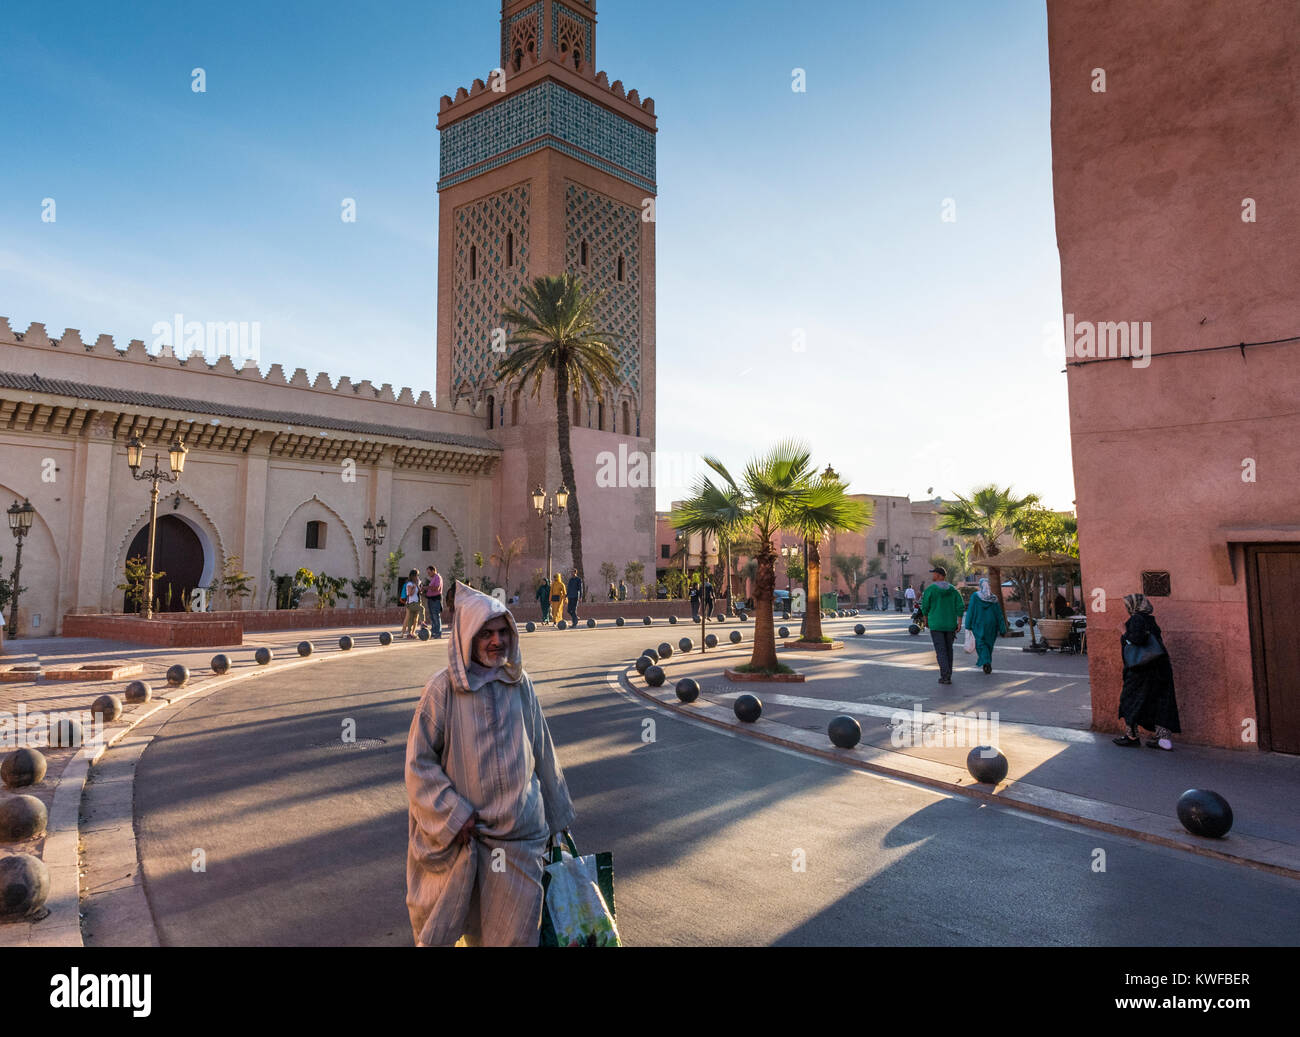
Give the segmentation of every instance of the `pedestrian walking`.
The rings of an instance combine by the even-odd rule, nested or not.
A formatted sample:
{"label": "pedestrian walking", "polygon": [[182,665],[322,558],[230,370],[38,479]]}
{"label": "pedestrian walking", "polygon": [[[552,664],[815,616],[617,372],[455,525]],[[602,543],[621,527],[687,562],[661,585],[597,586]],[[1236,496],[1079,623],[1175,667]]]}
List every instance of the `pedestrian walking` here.
{"label": "pedestrian walking", "polygon": [[692,614],[692,621],[698,623],[699,621],[699,584],[691,584],[689,595]]}
{"label": "pedestrian walking", "polygon": [[431,628],[433,638],[438,639],[442,637],[441,623],[442,601],[442,579],[435,566],[431,565],[427,567],[427,576],[424,592],[427,620]]}
{"label": "pedestrian walking", "polygon": [[917,595],[916,590],[909,585],[904,591],[904,599],[906,611],[911,612],[915,609]]}
{"label": "pedestrian walking", "polygon": [[986,675],[992,672],[992,652],[998,634],[1007,634],[1007,624],[995,596],[991,590],[988,578],[980,578],[978,591],[972,595],[966,613],[964,622],[969,635],[975,638],[977,661]]}
{"label": "pedestrian walking", "polygon": [[702,583],[700,593],[702,612],[705,617],[711,618],[713,614],[715,596],[714,589],[709,579],[706,574]]}
{"label": "pedestrian walking", "polygon": [[940,565],[930,571],[937,579],[926,588],[920,607],[933,642],[940,671],[939,684],[948,685],[952,683],[953,647],[957,631],[961,629],[964,603],[961,594],[946,578],[946,570]]}
{"label": "pedestrian walking", "polygon": [[550,589],[551,613],[553,622],[558,622],[563,619],[565,608],[565,584],[560,573],[556,571]]}
{"label": "pedestrian walking", "polygon": [[537,946],[541,939],[543,856],[548,839],[568,830],[576,814],[539,700],[523,664],[517,627],[506,605],[463,584],[455,584],[456,609],[450,617],[449,664],[427,682],[409,730],[405,769],[408,803],[407,906],[416,946],[453,946],[462,937],[472,946]]}
{"label": "pedestrian walking", "polygon": [[550,610],[550,602],[551,592],[550,587],[544,577],[538,587],[535,593],[535,597],[539,605],[541,614],[540,619],[540,623],[548,623],[551,621]]}
{"label": "pedestrian walking", "polygon": [[1170,659],[1151,605],[1143,594],[1130,594],[1123,599],[1129,614],[1121,639],[1121,649],[1124,660],[1123,681],[1118,714],[1125,724],[1127,733],[1114,739],[1115,744],[1126,747],[1140,745],[1138,727],[1154,732],[1154,737],[1145,742],[1148,747],[1172,750],[1171,734],[1181,732]]}
{"label": "pedestrian walking", "polygon": [[620,580],[618,584],[618,600],[622,601],[626,600],[626,587],[624,581]]}
{"label": "pedestrian walking", "polygon": [[610,583],[608,590],[608,599],[611,603],[617,600],[617,589],[614,583]]}
{"label": "pedestrian walking", "polygon": [[572,572],[566,586],[567,602],[568,610],[574,626],[578,625],[577,609],[583,590],[583,582],[576,568]]}
{"label": "pedestrian walking", "polygon": [[412,639],[416,636],[415,631],[421,622],[420,583],[418,571],[412,568],[402,590],[402,601],[406,608],[406,614],[401,634],[408,639]]}

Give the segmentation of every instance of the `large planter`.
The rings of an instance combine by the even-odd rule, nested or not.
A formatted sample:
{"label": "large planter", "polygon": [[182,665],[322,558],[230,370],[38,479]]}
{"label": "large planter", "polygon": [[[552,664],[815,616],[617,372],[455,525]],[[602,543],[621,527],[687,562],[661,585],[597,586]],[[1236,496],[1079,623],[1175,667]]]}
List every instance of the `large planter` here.
{"label": "large planter", "polygon": [[1071,622],[1067,619],[1040,619],[1035,621],[1036,628],[1048,647],[1057,648],[1063,647],[1068,640],[1071,628]]}

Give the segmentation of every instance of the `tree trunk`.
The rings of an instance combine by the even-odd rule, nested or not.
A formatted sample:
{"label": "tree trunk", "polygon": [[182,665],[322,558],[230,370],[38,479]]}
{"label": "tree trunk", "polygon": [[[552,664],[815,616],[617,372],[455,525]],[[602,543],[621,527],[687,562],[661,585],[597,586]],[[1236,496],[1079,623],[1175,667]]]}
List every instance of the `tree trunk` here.
{"label": "tree trunk", "polygon": [[819,543],[813,538],[807,538],[808,561],[807,582],[808,588],[804,630],[801,640],[821,643],[822,639],[820,589],[820,560]]}
{"label": "tree trunk", "polygon": [[558,363],[556,375],[557,411],[557,430],[558,446],[563,483],[569,492],[568,508],[573,565],[585,585],[582,551],[581,525],[578,494],[571,452],[569,406],[569,384],[567,367]]}
{"label": "tree trunk", "polygon": [[758,568],[755,580],[754,596],[755,616],[754,643],[750,664],[755,669],[775,670],[777,666],[774,617],[775,555],[770,549],[762,551],[757,556]]}
{"label": "tree trunk", "polygon": [[1003,599],[1002,586],[1002,573],[1000,568],[990,566],[988,570],[991,587],[991,589],[995,595],[1000,613],[1004,624],[1006,620],[1006,612]]}

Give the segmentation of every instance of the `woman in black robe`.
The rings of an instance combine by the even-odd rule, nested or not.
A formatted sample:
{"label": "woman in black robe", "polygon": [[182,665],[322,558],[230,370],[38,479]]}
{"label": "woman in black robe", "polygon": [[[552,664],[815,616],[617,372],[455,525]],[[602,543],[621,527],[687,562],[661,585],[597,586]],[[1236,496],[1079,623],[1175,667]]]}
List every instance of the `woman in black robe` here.
{"label": "woman in black robe", "polygon": [[[1115,744],[1127,747],[1141,744],[1137,729],[1141,727],[1154,732],[1154,736],[1145,742],[1148,747],[1172,750],[1171,734],[1180,732],[1171,663],[1167,649],[1150,661],[1136,666],[1125,665],[1118,715],[1126,724],[1126,734],[1114,739]],[[1126,595],[1124,601],[1130,615],[1121,638],[1121,651],[1125,642],[1139,647],[1146,646],[1152,637],[1163,648],[1162,633],[1152,613],[1152,607],[1143,594]]]}

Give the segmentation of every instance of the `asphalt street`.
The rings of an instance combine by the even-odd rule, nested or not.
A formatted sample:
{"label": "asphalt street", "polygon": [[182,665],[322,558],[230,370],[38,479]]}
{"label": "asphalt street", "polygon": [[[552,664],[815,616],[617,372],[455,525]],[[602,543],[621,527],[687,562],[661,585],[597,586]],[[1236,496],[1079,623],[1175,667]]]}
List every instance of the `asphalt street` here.
{"label": "asphalt street", "polygon": [[[615,857],[618,923],[628,945],[1286,945],[1300,932],[1300,886],[1292,880],[873,776],[660,712],[617,687],[616,676],[645,645],[682,636],[683,627],[658,626],[524,634],[524,657],[539,692],[578,812],[574,833],[582,851],[611,850]],[[163,945],[411,945],[404,899],[407,816],[403,772],[405,740],[414,704],[428,676],[445,663],[445,641],[342,660],[232,686],[193,703],[163,728],[141,760],[135,783],[136,830],[149,902]],[[356,745],[340,740],[347,720],[355,721]]]}

